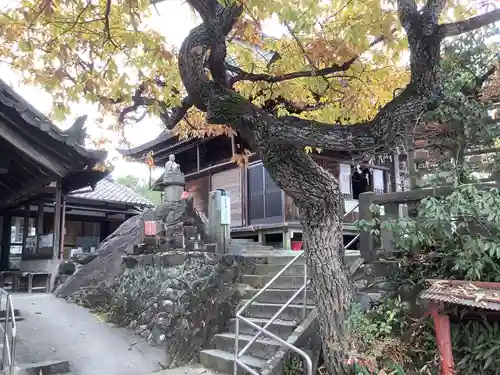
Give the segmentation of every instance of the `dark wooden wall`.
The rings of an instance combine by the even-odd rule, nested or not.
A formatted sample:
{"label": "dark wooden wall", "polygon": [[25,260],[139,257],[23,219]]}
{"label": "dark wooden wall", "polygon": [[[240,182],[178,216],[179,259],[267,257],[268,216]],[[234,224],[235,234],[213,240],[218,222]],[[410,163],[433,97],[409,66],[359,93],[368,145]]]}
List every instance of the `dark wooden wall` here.
{"label": "dark wooden wall", "polygon": [[[261,162],[256,162],[244,167],[240,167],[225,160],[221,165],[214,170],[218,172],[203,172],[203,174],[191,175],[186,183],[186,189],[194,196],[195,207],[208,215],[208,195],[211,190],[222,189],[228,192],[231,198],[231,218],[233,227],[263,224],[270,224],[286,222],[295,222],[299,220],[299,212],[292,199],[285,194],[274,182]],[[340,179],[340,162],[323,156],[315,157],[319,165]],[[360,183],[354,183],[349,163],[346,167],[347,175],[343,177],[342,183],[350,185],[346,191],[350,189],[350,193],[343,194],[346,199],[353,199],[355,193],[357,197]],[[347,215],[346,222],[355,222],[358,218],[358,212]],[[373,187],[372,179],[365,179],[362,188],[368,190]]]}

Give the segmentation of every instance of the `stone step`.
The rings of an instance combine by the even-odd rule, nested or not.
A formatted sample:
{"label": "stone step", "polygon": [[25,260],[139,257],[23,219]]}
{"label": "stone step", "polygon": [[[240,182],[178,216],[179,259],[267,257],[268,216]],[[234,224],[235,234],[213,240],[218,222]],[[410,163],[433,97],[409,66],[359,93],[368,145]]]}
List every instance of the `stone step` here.
{"label": "stone step", "polygon": [[[281,345],[276,341],[272,340],[262,334],[246,351],[245,354],[249,356],[266,360],[270,358],[274,355]],[[228,333],[216,334],[214,338],[214,343],[215,349],[231,353],[234,353],[235,337],[235,333],[227,332]],[[239,334],[238,347],[238,351],[240,351],[253,339],[254,335]]]}
{"label": "stone step", "polygon": [[[273,276],[280,272],[284,267],[283,265],[269,264],[257,264],[253,272],[254,275],[266,275]],[[304,264],[293,264],[284,271],[283,276],[304,276],[305,268]]]}
{"label": "stone step", "polygon": [[231,243],[238,244],[259,243],[252,239],[244,238],[231,238]]}
{"label": "stone step", "polygon": [[[282,320],[277,319],[268,327],[268,331],[282,338],[284,337],[288,338],[296,328],[296,323],[292,321]],[[239,330],[240,334],[253,335],[257,333],[257,330],[252,327],[244,322],[240,320],[239,326]],[[262,327],[267,323],[269,319],[263,318],[247,318],[252,322]],[[233,333],[235,332],[236,324],[236,318],[232,318],[229,322],[229,331]]]}
{"label": "stone step", "polygon": [[[246,310],[242,315],[246,317],[255,318],[271,318],[282,306],[282,304],[268,303],[253,302]],[[292,321],[298,323],[303,320],[303,306],[300,304],[291,304],[284,309],[278,318],[284,320]],[[309,305],[306,308],[306,315],[313,309],[313,306]],[[241,307],[245,302],[247,301],[241,301]]]}
{"label": "stone step", "polygon": [[266,252],[270,252],[274,251],[274,248],[271,246],[269,246],[254,244],[247,245],[243,244],[238,244],[246,251],[251,251],[249,252],[255,251],[260,252],[258,251]]}
{"label": "stone step", "polygon": [[251,257],[260,258],[266,258],[267,263],[269,263],[269,259],[271,258],[280,257],[285,257],[289,259],[287,260],[290,260],[299,253],[294,251],[288,250],[281,250],[273,249],[272,251],[264,250],[252,250],[248,251],[248,250],[241,253],[241,256],[253,258]]}
{"label": "stone step", "polygon": [[[279,253],[275,252],[268,259],[268,264],[273,265],[278,265],[283,266],[289,263],[299,252],[291,251],[280,251]],[[357,250],[347,250],[345,253],[345,260],[347,264],[351,264],[360,257],[360,252]],[[295,261],[293,265],[303,265],[305,262],[305,258],[301,257]]]}
{"label": "stone step", "polygon": [[[272,283],[271,287],[275,289],[297,289],[301,287],[304,282],[304,278],[299,276],[281,276]],[[242,284],[246,284],[254,288],[260,289],[266,285],[275,276],[267,275],[243,275],[241,282]]]}
{"label": "stone step", "polygon": [[[233,374],[234,358],[234,354],[222,350],[214,349],[200,351],[200,362],[203,366],[221,373],[229,374]],[[240,361],[244,363],[251,368],[258,372],[265,365],[266,361],[262,359],[244,355],[245,356],[240,357]],[[238,365],[238,375],[243,375],[247,373],[247,371]]]}
{"label": "stone step", "polygon": [[[291,251],[287,254],[273,254],[273,256],[269,256],[268,260],[268,264],[271,265],[279,266],[282,268],[292,260],[295,256],[299,254],[299,252],[293,252]],[[297,265],[303,265],[305,264],[305,260],[304,256],[303,256],[299,258],[292,264]]]}
{"label": "stone step", "polygon": [[[268,303],[285,303],[297,292],[298,288],[294,289],[281,289],[271,288],[267,290],[257,298],[257,302]],[[242,300],[243,299],[251,299],[259,290],[259,289],[247,287],[240,290]],[[307,293],[307,303],[312,305],[314,304],[312,293],[309,286]],[[295,304],[301,304],[303,300],[303,293],[301,293],[294,301]]]}

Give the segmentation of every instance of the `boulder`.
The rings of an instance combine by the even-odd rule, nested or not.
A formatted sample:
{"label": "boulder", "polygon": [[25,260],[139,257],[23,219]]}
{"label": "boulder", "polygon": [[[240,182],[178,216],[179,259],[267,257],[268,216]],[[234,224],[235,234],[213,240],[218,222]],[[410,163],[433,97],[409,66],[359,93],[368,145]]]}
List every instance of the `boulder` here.
{"label": "boulder", "polygon": [[80,252],[82,253],[77,253],[73,255],[72,260],[76,263],[83,265],[84,265],[91,262],[92,260],[98,256],[98,254],[97,252],[91,253],[86,253]]}
{"label": "boulder", "polygon": [[131,244],[136,245],[140,243],[144,225],[144,221],[142,215],[137,215],[127,220],[113,233],[104,240],[99,246],[97,250],[97,256],[87,264],[83,265],[80,269],[61,285],[54,292],[57,297],[66,298],[72,295],[81,288],[87,287],[93,284],[98,284],[102,283],[107,286],[111,286],[119,275],[123,274],[125,267],[122,257],[127,255],[127,250]]}

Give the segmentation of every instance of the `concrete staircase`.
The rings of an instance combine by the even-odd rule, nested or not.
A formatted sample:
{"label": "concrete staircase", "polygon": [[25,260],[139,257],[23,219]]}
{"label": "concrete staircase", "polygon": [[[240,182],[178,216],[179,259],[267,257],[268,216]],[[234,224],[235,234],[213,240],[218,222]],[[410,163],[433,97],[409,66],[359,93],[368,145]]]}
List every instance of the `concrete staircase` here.
{"label": "concrete staircase", "polygon": [[[304,258],[300,258],[266,291],[248,307],[244,315],[257,325],[264,326],[268,321],[293,295],[304,283]],[[276,250],[267,256],[265,263],[257,264],[242,277],[241,293],[242,297],[241,306],[251,298],[289,262],[298,253],[290,251],[282,251]],[[228,323],[228,331],[216,335],[210,347],[200,352],[200,361],[203,366],[222,373],[232,374],[233,368],[236,318],[232,318]],[[278,319],[269,327],[270,331],[286,341],[302,320],[302,306],[303,298],[301,294],[295,301],[285,309]],[[262,335],[247,351],[240,359],[250,367],[258,372],[280,347],[279,343]],[[258,331],[240,321],[239,334],[239,350],[243,349]],[[252,245],[259,250],[248,251],[247,256],[263,256],[260,250],[263,245]],[[308,293],[307,310],[311,311],[314,307],[311,293]],[[359,252],[346,254],[349,263],[359,257]],[[247,371],[238,367],[238,374],[243,374]]]}
{"label": "concrete staircase", "polygon": [[237,248],[241,251],[254,253],[265,252],[265,254],[269,254],[269,251],[273,251],[274,249],[272,246],[264,245],[258,242],[256,242],[251,239],[243,239],[233,238],[232,237],[231,242],[232,247],[236,247]]}

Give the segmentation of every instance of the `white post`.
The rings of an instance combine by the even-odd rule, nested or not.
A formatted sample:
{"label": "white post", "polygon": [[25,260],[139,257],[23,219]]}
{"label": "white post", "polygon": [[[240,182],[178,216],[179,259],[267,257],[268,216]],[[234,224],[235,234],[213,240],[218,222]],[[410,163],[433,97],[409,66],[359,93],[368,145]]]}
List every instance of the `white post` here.
{"label": "white post", "polygon": [[209,230],[210,236],[217,245],[216,253],[226,253],[229,251],[231,215],[230,208],[230,197],[223,189],[218,189],[209,193],[209,209],[208,207]]}

